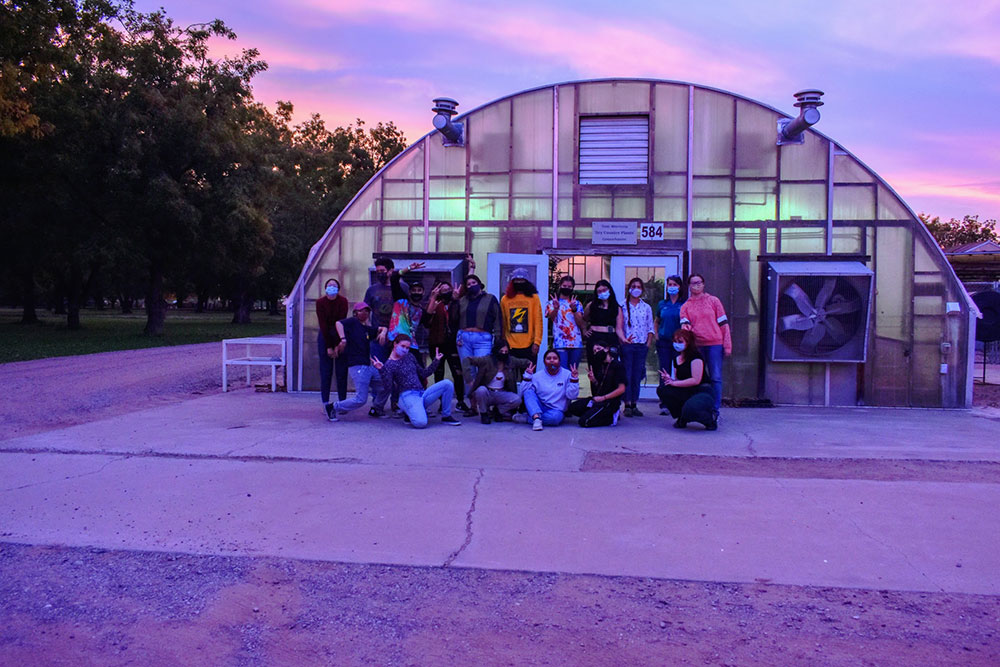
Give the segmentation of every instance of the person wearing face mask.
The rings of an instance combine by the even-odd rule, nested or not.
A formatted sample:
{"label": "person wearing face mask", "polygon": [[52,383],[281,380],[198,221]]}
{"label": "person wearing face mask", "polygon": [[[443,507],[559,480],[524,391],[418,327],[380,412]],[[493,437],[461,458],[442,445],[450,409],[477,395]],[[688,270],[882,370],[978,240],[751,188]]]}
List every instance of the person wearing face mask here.
{"label": "person wearing face mask", "polygon": [[609,349],[599,344],[594,346],[593,356],[594,362],[587,371],[591,386],[591,398],[578,398],[571,402],[568,409],[569,413],[579,418],[579,426],[584,427],[594,427],[616,425],[621,404],[621,396],[625,393],[627,380],[624,368]]}
{"label": "person wearing face mask", "polygon": [[338,399],[342,400],[346,399],[348,367],[346,361],[338,358],[337,349],[340,339],[336,329],[336,323],[348,316],[349,303],[346,298],[339,294],[340,284],[337,279],[332,278],[326,281],[323,295],[316,300],[316,311],[319,328],[317,341],[319,361],[321,400],[326,414],[329,420],[336,421],[336,416],[330,398],[332,379],[336,370]]}
{"label": "person wearing face mask", "polygon": [[624,306],[619,310],[616,329],[621,345],[621,352],[628,381],[624,398],[625,404],[624,415],[630,417],[638,417],[644,415],[637,406],[641,383],[646,378],[646,361],[649,349],[656,335],[651,307],[642,298],[644,291],[644,283],[640,278],[635,277],[629,281],[628,288],[629,295]]}
{"label": "person wearing face mask", "polygon": [[[450,310],[452,329],[457,332],[456,341],[459,356],[462,361],[462,367],[465,385],[465,394],[471,400],[471,384],[474,379],[474,374],[466,361],[469,357],[490,355],[495,339],[501,335],[501,320],[499,303],[494,296],[485,292],[482,281],[474,274],[470,274],[464,280],[466,292]],[[478,412],[470,406],[468,417]]]}
{"label": "person wearing face mask", "polygon": [[600,344],[607,349],[618,350],[619,343],[616,331],[617,323],[620,307],[611,284],[606,280],[597,280],[594,291],[594,299],[585,307],[583,318],[586,324],[583,335],[587,342],[587,352],[588,364],[593,365],[593,347]]}
{"label": "person wearing face mask", "polygon": [[472,385],[472,395],[479,411],[481,423],[488,424],[493,420],[500,422],[505,419],[509,420],[521,404],[521,398],[518,392],[518,383],[529,363],[528,360],[514,357],[504,350],[499,344],[492,355],[468,358],[468,364],[475,370],[476,375]]}
{"label": "person wearing face mask", "polygon": [[336,322],[336,328],[340,341],[338,345],[338,359],[343,359],[348,366],[350,375],[355,389],[355,395],[349,399],[341,399],[333,405],[333,415],[345,413],[365,405],[370,390],[377,396],[382,390],[381,378],[370,363],[370,342],[385,334],[385,329],[375,326],[371,321],[371,308],[364,302],[359,302],[353,306],[353,316]]}
{"label": "person wearing face mask", "polygon": [[428,349],[429,334],[425,320],[426,308],[424,304],[424,285],[419,279],[410,281],[409,291],[403,290],[401,275],[421,269],[426,265],[422,262],[414,262],[407,267],[390,275],[390,282],[395,300],[388,330],[388,340],[393,342],[399,333],[406,333],[413,341],[410,352],[416,356],[419,365],[424,366],[424,354]]}
{"label": "person wearing face mask", "polygon": [[[393,291],[390,281],[391,276],[394,271],[394,262],[389,258],[382,257],[375,260],[375,266],[374,283],[370,285],[366,291],[363,299],[372,309],[373,322],[376,326],[384,327],[388,330],[394,302]],[[385,358],[390,350],[383,340],[380,351],[373,348],[373,355],[381,359]],[[400,287],[406,292],[410,289],[408,284],[401,283]]]}
{"label": "person wearing face mask", "polygon": [[672,336],[672,345],[677,352],[673,374],[660,369],[662,384],[658,387],[657,392],[661,402],[675,419],[674,428],[684,428],[691,421],[702,423],[709,430],[717,430],[717,423],[713,410],[713,394],[711,382],[705,371],[705,360],[699,350],[693,332],[679,328]]}
{"label": "person wearing face mask", "polygon": [[562,422],[570,402],[579,396],[579,383],[577,367],[573,366],[568,370],[561,367],[559,357],[554,349],[548,349],[543,358],[545,369],[535,373],[535,364],[530,362],[522,377],[523,381],[519,388],[528,414],[515,414],[512,420],[518,423],[531,423],[533,431],[541,431],[544,426],[557,426]]}
{"label": "person wearing face mask", "polygon": [[552,322],[553,336],[553,346],[559,355],[562,366],[578,365],[582,356],[583,348],[583,331],[587,328],[583,315],[583,308],[579,301],[574,298],[575,280],[571,275],[564,275],[559,282],[558,294],[547,303],[544,314]]}
{"label": "person wearing face mask", "polygon": [[732,346],[731,333],[724,307],[718,298],[706,292],[705,278],[700,274],[692,273],[688,280],[689,296],[680,311],[682,328],[692,332],[707,366],[707,373],[713,385],[715,419],[718,420],[722,394],[722,371],[723,357],[732,355]]}
{"label": "person wearing face mask", "polygon": [[500,299],[500,308],[504,341],[503,347],[507,348],[511,356],[523,359],[536,359],[542,339],[543,326],[541,306],[536,287],[530,282],[527,268],[518,268],[513,271],[505,293]]}
{"label": "person wearing face mask", "polygon": [[455,407],[459,410],[468,411],[468,406],[464,403],[465,387],[461,363],[456,344],[456,333],[451,327],[449,312],[454,303],[455,293],[451,284],[444,281],[437,281],[431,291],[423,322],[428,332],[428,352],[431,358],[435,357],[439,351],[443,354],[443,362],[436,367],[434,375],[435,383],[444,379],[445,363],[450,369],[454,385],[457,402]]}
{"label": "person wearing face mask", "polygon": [[399,404],[406,416],[409,423],[415,428],[422,429],[428,425],[428,409],[436,402],[440,401],[441,423],[451,425],[460,425],[451,415],[454,388],[450,380],[443,380],[424,389],[422,380],[431,375],[440,362],[443,355],[439,352],[429,366],[425,368],[418,365],[416,359],[409,351],[413,340],[406,334],[399,334],[394,342],[393,350],[385,362],[372,357],[371,364],[379,372],[383,384],[397,389],[399,393]]}
{"label": "person wearing face mask", "polygon": [[[677,353],[674,349],[672,338],[673,332],[680,328],[680,310],[686,300],[683,279],[678,275],[670,275],[666,281],[666,297],[658,303],[654,314],[657,331],[656,349],[659,363],[659,370],[670,373]],[[661,414],[669,414],[665,406],[661,404]]]}

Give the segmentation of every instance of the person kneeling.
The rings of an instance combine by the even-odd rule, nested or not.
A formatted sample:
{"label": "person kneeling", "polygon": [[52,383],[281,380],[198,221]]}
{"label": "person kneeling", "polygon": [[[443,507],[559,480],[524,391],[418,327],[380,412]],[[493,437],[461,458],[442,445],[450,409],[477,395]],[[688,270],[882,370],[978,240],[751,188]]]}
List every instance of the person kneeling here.
{"label": "person kneeling", "polygon": [[717,423],[713,413],[714,401],[705,399],[712,396],[712,382],[706,377],[704,359],[698,350],[693,333],[687,330],[679,329],[673,333],[673,347],[679,353],[674,362],[675,375],[671,376],[665,369],[660,371],[662,384],[656,389],[661,402],[675,419],[674,428],[685,428],[689,422],[694,421],[703,424],[707,430],[717,430]]}
{"label": "person kneeling", "polygon": [[576,365],[571,365],[569,370],[560,367],[560,360],[557,352],[553,349],[548,349],[543,358],[545,368],[544,372],[535,372],[534,363],[529,364],[524,374],[520,388],[528,415],[515,415],[513,420],[525,423],[531,422],[533,430],[540,431],[545,426],[557,426],[562,422],[569,402],[579,396],[579,383]]}
{"label": "person kneeling", "polygon": [[408,334],[398,334],[394,341],[393,350],[386,361],[382,362],[373,357],[370,362],[379,372],[384,386],[389,389],[396,389],[399,393],[399,405],[414,428],[422,429],[428,425],[427,408],[440,399],[441,405],[442,423],[452,425],[461,424],[451,416],[454,387],[450,380],[443,380],[424,389],[421,380],[431,375],[443,357],[442,352],[438,352],[433,362],[427,368],[421,368],[410,351],[412,340]]}
{"label": "person kneeling", "polygon": [[607,347],[598,343],[593,346],[592,351],[593,366],[587,371],[591,386],[591,398],[577,399],[570,404],[569,413],[579,417],[579,424],[583,427],[595,427],[613,425],[617,423],[617,418],[621,405],[621,397],[625,393],[627,380],[624,367],[614,356],[612,351]]}
{"label": "person kneeling", "polygon": [[471,368],[475,369],[475,378],[472,384],[472,396],[483,424],[489,424],[492,418],[499,422],[505,419],[510,419],[521,403],[521,397],[517,392],[519,379],[529,364],[528,360],[511,357],[501,343],[495,346],[493,354],[488,356],[468,357],[467,362]]}

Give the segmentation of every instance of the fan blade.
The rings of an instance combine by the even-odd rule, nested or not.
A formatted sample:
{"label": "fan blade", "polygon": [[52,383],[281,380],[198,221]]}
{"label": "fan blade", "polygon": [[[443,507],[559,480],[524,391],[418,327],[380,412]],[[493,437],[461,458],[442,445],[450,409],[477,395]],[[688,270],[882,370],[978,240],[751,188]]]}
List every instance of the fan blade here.
{"label": "fan blade", "polygon": [[832,294],[834,290],[836,282],[836,278],[829,278],[824,281],[824,283],[816,298],[815,307],[818,310],[822,310]]}
{"label": "fan blade", "polygon": [[808,330],[814,326],[815,322],[813,318],[802,315],[790,315],[781,318],[781,330],[795,330],[804,331]]}
{"label": "fan blade", "polygon": [[841,315],[856,312],[861,309],[861,303],[858,301],[836,301],[824,307],[825,315]]}
{"label": "fan blade", "polygon": [[818,324],[808,331],[803,338],[801,344],[802,349],[808,352],[816,351],[815,350],[817,346],[827,333],[826,328],[823,324]]}
{"label": "fan blade", "polygon": [[793,283],[783,293],[793,299],[802,314],[808,316],[814,314],[815,310],[807,294],[798,285]]}
{"label": "fan blade", "polygon": [[845,343],[848,337],[842,324],[833,318],[826,318],[823,322],[827,329],[828,334],[833,338],[838,345]]}

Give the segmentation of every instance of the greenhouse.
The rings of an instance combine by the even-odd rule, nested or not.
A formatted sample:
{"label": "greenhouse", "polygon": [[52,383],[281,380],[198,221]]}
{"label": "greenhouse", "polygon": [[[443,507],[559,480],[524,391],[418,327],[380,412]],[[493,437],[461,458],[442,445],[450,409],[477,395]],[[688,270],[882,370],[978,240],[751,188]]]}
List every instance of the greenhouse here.
{"label": "greenhouse", "polygon": [[[662,298],[667,275],[699,273],[727,309],[734,351],[725,363],[724,396],[738,405],[766,399],[776,404],[856,406],[968,407],[971,403],[974,306],[932,236],[890,186],[843,147],[810,127],[819,120],[820,91],[797,93],[798,118],[739,95],[684,82],[622,79],[567,82],[520,92],[456,116],[454,100],[435,99],[434,129],[397,156],[364,186],[311,251],[287,304],[288,366],[286,384],[290,391],[315,391],[319,383],[315,302],[332,276],[352,302],[361,299],[370,283],[374,257],[387,256],[400,265],[423,257],[426,275],[461,280],[471,254],[488,291],[499,297],[513,268],[529,267],[544,300],[553,276],[573,274],[580,300],[590,299],[596,280],[609,279],[621,300],[633,275],[646,281],[645,299],[654,305]],[[656,354],[651,352],[643,395],[652,397],[657,381]]]}

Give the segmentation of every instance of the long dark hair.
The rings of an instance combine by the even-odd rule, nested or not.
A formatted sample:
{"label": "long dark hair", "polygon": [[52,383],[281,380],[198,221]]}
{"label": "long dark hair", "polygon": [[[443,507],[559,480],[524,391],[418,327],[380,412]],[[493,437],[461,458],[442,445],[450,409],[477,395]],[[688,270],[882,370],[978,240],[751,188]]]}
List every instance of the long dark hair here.
{"label": "long dark hair", "polygon": [[645,290],[645,286],[643,280],[637,276],[630,279],[627,285],[629,292],[626,297],[626,308],[628,316],[628,325],[631,329],[632,324],[631,317],[631,307],[630,300],[631,296],[630,291],[634,283],[638,282],[641,289]]}
{"label": "long dark hair", "polygon": [[592,307],[595,302],[599,305],[601,301],[597,296],[597,290],[601,287],[606,287],[609,289],[608,308],[612,316],[616,318],[619,310],[619,306],[615,292],[610,282],[602,278],[595,283],[594,292],[594,299],[588,304],[588,308]]}
{"label": "long dark hair", "polygon": [[[523,294],[530,297],[536,295],[538,292],[534,284],[530,280],[525,280],[527,287]],[[505,291],[505,296],[508,298],[513,298],[517,292],[516,292],[513,280],[510,280]]]}
{"label": "long dark hair", "polygon": [[[665,290],[667,286],[666,283],[670,281],[674,281],[679,285],[678,302],[680,303],[686,301],[687,297],[687,285],[685,280],[679,275],[675,274],[667,277],[665,281]],[[668,302],[670,299],[670,295],[666,293],[665,298]]]}

